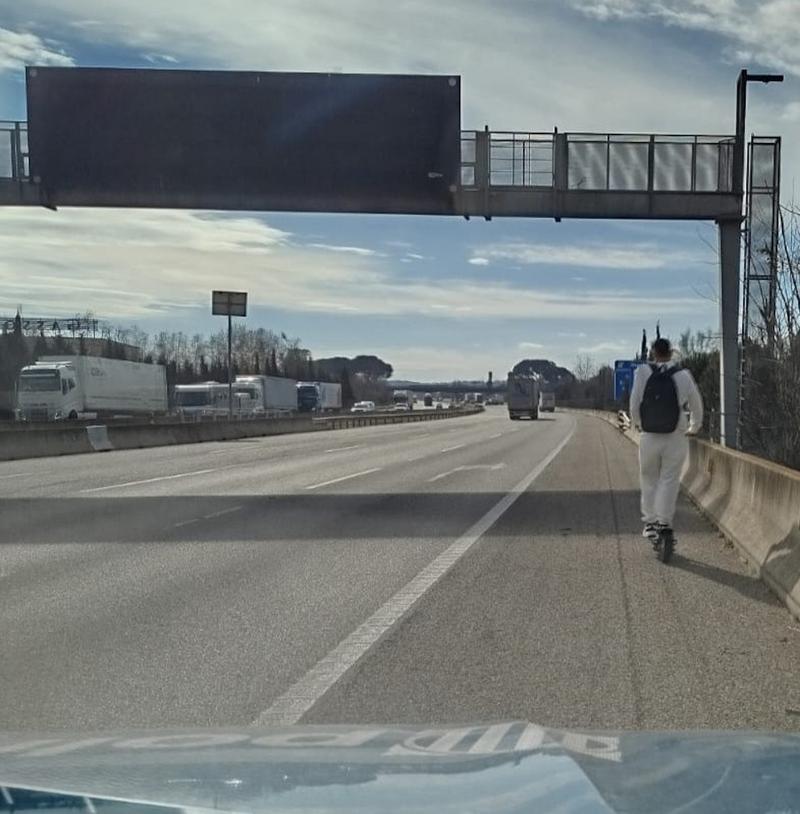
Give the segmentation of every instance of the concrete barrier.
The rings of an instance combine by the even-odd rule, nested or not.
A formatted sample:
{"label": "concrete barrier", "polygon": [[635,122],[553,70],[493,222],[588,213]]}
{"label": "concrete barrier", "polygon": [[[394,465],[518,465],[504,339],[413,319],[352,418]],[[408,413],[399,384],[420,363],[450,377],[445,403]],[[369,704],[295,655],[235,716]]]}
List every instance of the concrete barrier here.
{"label": "concrete barrier", "polygon": [[703,513],[714,522],[795,616],[800,618],[800,472],[758,458],[692,438],[688,464],[683,477],[684,490]]}
{"label": "concrete barrier", "polygon": [[248,437],[257,437],[324,430],[330,430],[460,417],[481,411],[477,409],[366,416],[351,415],[314,419],[308,416],[234,421],[184,422],[135,424],[126,422],[89,425],[63,424],[59,426],[16,425],[14,429],[0,433],[0,461],[102,451],[231,440]]}
{"label": "concrete barrier", "polygon": [[[800,472],[751,455],[733,450],[696,438],[690,438],[689,457],[682,478],[682,490],[704,515],[715,524],[759,576],[784,603],[793,615],[800,620]],[[616,415],[599,411],[581,411],[595,416],[616,427]],[[639,433],[632,429],[625,435],[638,445]]]}
{"label": "concrete barrier", "polygon": [[87,435],[86,429],[82,427],[59,427],[8,433],[3,433],[0,437],[0,460],[9,460],[85,453],[89,453],[94,451]]}

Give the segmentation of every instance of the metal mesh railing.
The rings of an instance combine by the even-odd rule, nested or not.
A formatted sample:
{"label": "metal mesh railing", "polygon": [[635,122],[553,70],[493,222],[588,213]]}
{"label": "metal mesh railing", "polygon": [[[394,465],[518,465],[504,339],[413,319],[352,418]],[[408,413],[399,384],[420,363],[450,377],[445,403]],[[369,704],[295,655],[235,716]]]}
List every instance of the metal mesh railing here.
{"label": "metal mesh railing", "polygon": [[552,187],[554,182],[554,147],[553,134],[514,132],[494,132],[490,134],[489,155],[490,179],[491,186]]}
{"label": "metal mesh railing", "polygon": [[[495,187],[526,187],[553,188],[559,176],[567,190],[652,192],[729,193],[733,191],[733,168],[734,138],[730,136],[699,135],[612,134],[570,133],[488,132],[483,142],[478,131],[463,131],[461,139],[461,186],[489,185]],[[482,149],[486,151],[483,156],[477,154]]]}
{"label": "metal mesh railing", "polygon": [[660,192],[704,192],[719,193],[732,191],[732,174],[733,138],[726,136],[701,136],[585,134],[567,134],[568,189],[579,190]]}
{"label": "metal mesh railing", "polygon": [[29,176],[27,123],[16,121],[0,121],[0,178],[19,180],[26,180]]}

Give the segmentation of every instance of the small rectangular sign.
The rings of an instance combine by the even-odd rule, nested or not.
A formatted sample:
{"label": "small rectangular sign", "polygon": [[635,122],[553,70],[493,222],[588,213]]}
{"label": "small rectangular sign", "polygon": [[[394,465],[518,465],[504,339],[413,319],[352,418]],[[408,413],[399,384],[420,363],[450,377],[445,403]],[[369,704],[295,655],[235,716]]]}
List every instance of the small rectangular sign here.
{"label": "small rectangular sign", "polygon": [[212,292],[212,315],[227,315],[243,317],[246,316],[247,304],[247,292],[242,292],[220,291],[216,290]]}
{"label": "small rectangular sign", "polygon": [[614,400],[624,402],[626,407],[632,387],[635,369],[643,363],[636,360],[617,360],[614,364]]}

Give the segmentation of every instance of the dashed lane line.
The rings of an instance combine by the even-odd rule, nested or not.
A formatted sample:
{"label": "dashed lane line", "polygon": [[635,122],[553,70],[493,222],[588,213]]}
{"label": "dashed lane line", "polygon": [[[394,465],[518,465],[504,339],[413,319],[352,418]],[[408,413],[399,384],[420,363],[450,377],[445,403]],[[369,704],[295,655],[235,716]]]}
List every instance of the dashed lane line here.
{"label": "dashed lane line", "polygon": [[383,467],[377,467],[347,475],[319,483],[306,486],[305,490],[312,490],[338,483],[358,477],[373,473],[378,471]]}
{"label": "dashed lane line", "polygon": [[172,480],[187,477],[210,473],[219,471],[219,468],[210,468],[171,475],[161,476],[139,480],[107,485],[80,490],[81,493],[90,493],[104,491],[131,486],[135,486],[168,480]]}
{"label": "dashed lane line", "polygon": [[444,453],[457,450],[462,448],[466,446],[466,445],[467,444],[463,443],[462,444],[458,444],[453,446],[447,447],[442,449],[441,452]]}

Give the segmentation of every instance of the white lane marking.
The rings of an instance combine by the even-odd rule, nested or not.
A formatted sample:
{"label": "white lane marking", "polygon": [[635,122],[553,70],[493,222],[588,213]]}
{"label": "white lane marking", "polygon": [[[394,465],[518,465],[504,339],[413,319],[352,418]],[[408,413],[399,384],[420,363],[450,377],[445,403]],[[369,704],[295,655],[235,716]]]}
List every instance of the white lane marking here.
{"label": "white lane marking", "polygon": [[211,519],[232,513],[240,510],[244,507],[240,505],[231,507],[224,509],[205,515],[204,515],[203,519]]}
{"label": "white lane marking", "polygon": [[352,446],[347,446],[329,449],[324,451],[327,453],[334,453],[334,452],[350,450],[362,448],[365,445],[350,445]]}
{"label": "white lane marking", "polygon": [[502,433],[497,433],[493,435],[489,436],[487,440],[492,440],[501,437],[504,433],[500,432]]}
{"label": "white lane marking", "polygon": [[306,486],[304,489],[311,490],[334,484],[354,478],[380,471],[381,467],[377,467],[347,475],[338,478],[315,484]]}
{"label": "white lane marking", "polygon": [[201,518],[195,518],[186,520],[173,524],[173,528],[178,528],[186,526],[195,523],[200,522]]}
{"label": "white lane marking", "polygon": [[173,528],[178,528],[200,522],[205,519],[208,520],[241,510],[243,506],[240,505],[231,507],[214,512],[203,516],[204,517],[189,519],[173,524]]}
{"label": "white lane marking", "polygon": [[6,479],[20,477],[22,477],[36,473],[14,473],[10,474],[0,475],[0,479]]}
{"label": "white lane marking", "polygon": [[297,724],[305,713],[377,642],[406,615],[422,596],[440,580],[498,520],[532,484],[558,455],[574,435],[574,423],[567,436],[530,472],[460,537],[402,588],[371,616],[342,641],[293,685],[271,703],[253,722],[253,726]]}
{"label": "white lane marking", "polygon": [[461,443],[463,444],[459,444],[442,449],[441,452],[444,453],[462,448],[466,446],[466,443]]}
{"label": "white lane marking", "polygon": [[505,463],[498,463],[496,464],[481,464],[460,466],[434,476],[428,479],[428,482],[434,482],[462,471],[486,470],[495,471],[505,467]]}
{"label": "white lane marking", "polygon": [[177,479],[192,476],[211,473],[220,470],[217,468],[211,468],[188,472],[133,481],[80,490],[81,493],[89,493],[145,484],[167,480]]}

